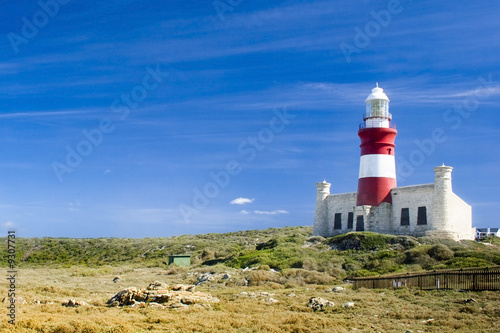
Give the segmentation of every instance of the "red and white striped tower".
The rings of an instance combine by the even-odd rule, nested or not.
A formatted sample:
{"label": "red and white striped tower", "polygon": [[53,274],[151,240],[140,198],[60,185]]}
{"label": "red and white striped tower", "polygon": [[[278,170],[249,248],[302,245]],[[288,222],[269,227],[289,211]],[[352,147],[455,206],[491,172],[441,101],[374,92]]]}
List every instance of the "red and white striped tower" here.
{"label": "red and white striped tower", "polygon": [[397,132],[391,121],[392,116],[389,112],[389,100],[382,88],[378,88],[378,82],[376,88],[372,89],[372,93],[366,98],[366,112],[364,116],[364,121],[360,126],[358,134],[361,140],[361,152],[358,187],[357,194],[357,206],[365,205],[378,206],[383,202],[392,203],[390,192],[392,188],[396,187],[396,178],[394,149],[395,145],[394,142]]}

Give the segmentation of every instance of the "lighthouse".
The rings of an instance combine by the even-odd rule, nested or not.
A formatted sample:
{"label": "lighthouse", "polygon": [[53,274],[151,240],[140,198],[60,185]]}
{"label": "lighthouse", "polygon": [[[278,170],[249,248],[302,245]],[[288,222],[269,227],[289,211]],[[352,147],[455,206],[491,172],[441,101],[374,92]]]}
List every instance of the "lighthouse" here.
{"label": "lighthouse", "polygon": [[[434,168],[434,183],[397,187],[396,178],[394,143],[397,132],[392,122],[392,116],[389,112],[389,98],[377,84],[365,101],[366,110],[358,132],[361,142],[361,152],[357,192],[337,193],[330,183],[325,180],[316,184],[316,205],[314,219],[313,236],[330,237],[349,232],[366,231],[396,235],[408,235],[416,237],[430,237],[449,238],[457,240],[474,238],[476,232],[472,225],[471,207],[452,191],[451,174],[453,167],[442,165]],[[334,193],[330,193],[331,188]]]}
{"label": "lighthouse", "polygon": [[389,98],[377,84],[365,101],[366,105],[366,111],[363,118],[364,122],[360,124],[358,134],[361,140],[361,153],[358,185],[356,205],[361,206],[365,205],[378,206],[383,202],[392,203],[392,199],[390,193],[391,189],[396,187],[396,175],[394,149],[395,145],[394,142],[397,132],[393,123],[391,122],[392,116],[389,112]]}

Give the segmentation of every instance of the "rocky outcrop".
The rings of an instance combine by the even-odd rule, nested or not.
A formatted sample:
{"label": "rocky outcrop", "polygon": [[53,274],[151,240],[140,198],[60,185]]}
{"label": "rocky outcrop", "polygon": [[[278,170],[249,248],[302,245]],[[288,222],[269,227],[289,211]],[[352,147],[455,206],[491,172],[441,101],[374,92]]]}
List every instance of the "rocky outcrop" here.
{"label": "rocky outcrop", "polygon": [[135,287],[125,288],[108,300],[107,305],[112,306],[123,306],[142,307],[151,306],[159,308],[179,308],[197,304],[205,307],[209,307],[214,303],[218,303],[220,300],[214,297],[209,294],[200,292],[194,292],[194,286],[190,285],[175,285],[170,287],[163,283],[156,281],[148,285],[148,288],[139,290]]}

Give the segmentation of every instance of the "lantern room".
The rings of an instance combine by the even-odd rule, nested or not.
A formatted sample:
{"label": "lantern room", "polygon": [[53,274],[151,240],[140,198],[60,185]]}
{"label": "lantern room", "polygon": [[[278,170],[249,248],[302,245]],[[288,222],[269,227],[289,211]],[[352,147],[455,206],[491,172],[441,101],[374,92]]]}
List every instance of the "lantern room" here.
{"label": "lantern room", "polygon": [[365,122],[365,127],[389,127],[389,123],[392,117],[392,116],[389,112],[389,100],[387,96],[383,91],[383,89],[378,87],[378,82],[376,87],[372,89],[372,93],[369,95],[365,101],[366,105],[366,110],[365,114],[363,118]]}

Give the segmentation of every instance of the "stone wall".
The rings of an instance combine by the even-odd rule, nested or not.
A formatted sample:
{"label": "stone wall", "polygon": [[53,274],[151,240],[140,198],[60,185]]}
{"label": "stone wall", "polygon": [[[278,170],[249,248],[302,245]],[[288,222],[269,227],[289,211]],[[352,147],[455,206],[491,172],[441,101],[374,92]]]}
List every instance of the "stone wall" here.
{"label": "stone wall", "polygon": [[[428,229],[432,228],[433,218],[433,206],[434,184],[426,184],[422,185],[418,185],[394,188],[391,192],[393,203],[392,210],[393,212],[391,224],[392,227],[391,234],[404,235],[423,236]],[[418,207],[426,207],[427,224],[418,225]],[[407,208],[409,212],[409,225],[401,225],[401,216],[403,208]]]}
{"label": "stone wall", "polygon": [[[328,222],[327,226],[328,234],[331,236],[351,231],[355,231],[355,220],[353,223],[353,228],[348,228],[348,215],[350,211],[352,214],[356,205],[357,192],[352,192],[350,193],[339,194],[335,194],[329,195],[326,199],[327,203],[328,215]],[[340,219],[341,229],[334,229],[335,214],[340,214]]]}

